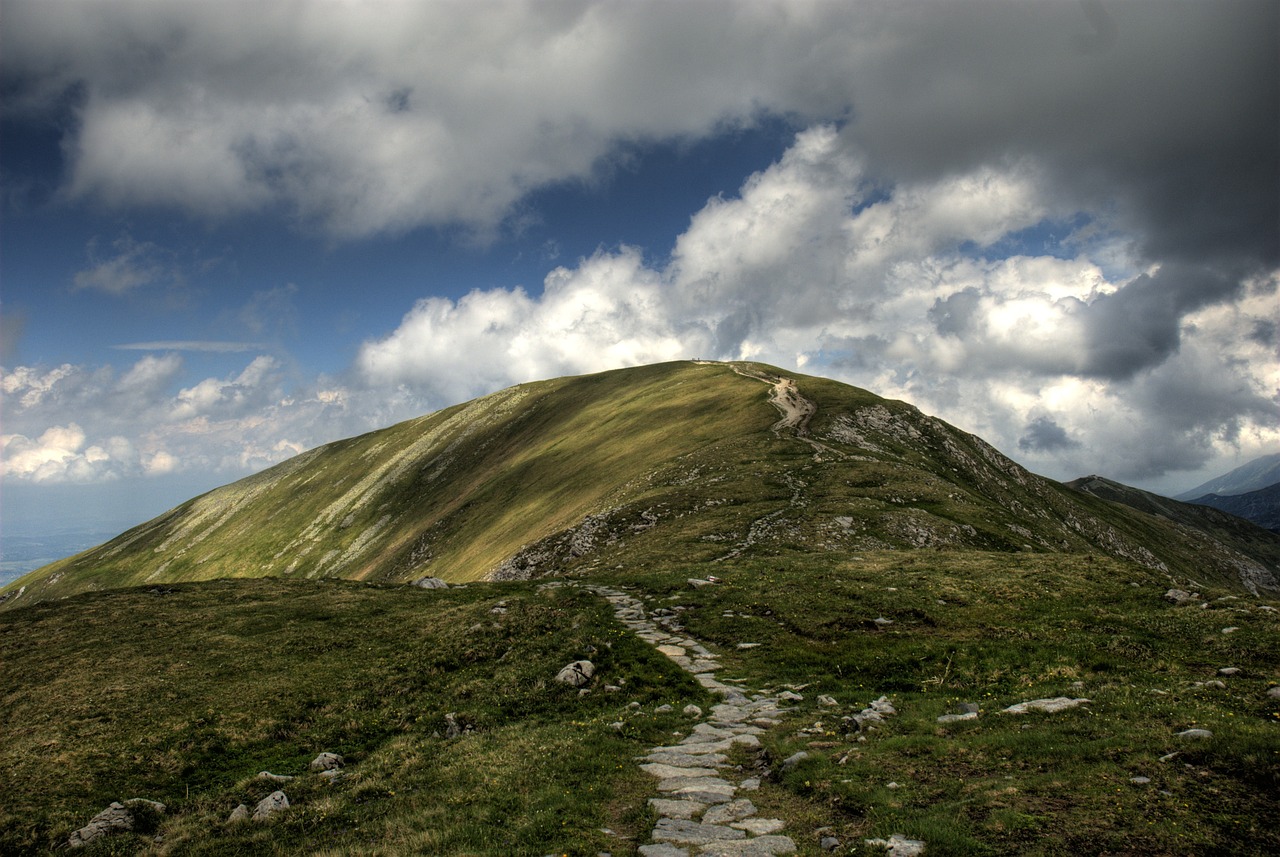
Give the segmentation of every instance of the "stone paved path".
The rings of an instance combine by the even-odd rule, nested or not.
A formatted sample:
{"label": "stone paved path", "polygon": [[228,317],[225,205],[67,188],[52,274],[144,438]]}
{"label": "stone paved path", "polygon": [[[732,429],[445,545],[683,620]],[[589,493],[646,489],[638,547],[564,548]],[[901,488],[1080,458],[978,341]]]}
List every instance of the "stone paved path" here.
{"label": "stone paved path", "polygon": [[655,747],[639,759],[640,767],[656,779],[659,796],[649,800],[659,817],[651,836],[653,842],[639,847],[641,857],[692,857],[698,855],[757,857],[792,854],[797,850],[793,840],[782,833],[786,824],[780,819],[760,817],[749,796],[759,785],[759,779],[743,776],[729,767],[727,753],[733,745],[759,746],[759,735],[778,722],[780,699],[721,681],[715,676],[720,666],[716,655],[680,630],[676,614],[650,618],[639,598],[605,586],[554,581],[544,587],[576,585],[611,602],[618,620],[694,677],[704,687],[724,698],[689,734],[673,744]]}

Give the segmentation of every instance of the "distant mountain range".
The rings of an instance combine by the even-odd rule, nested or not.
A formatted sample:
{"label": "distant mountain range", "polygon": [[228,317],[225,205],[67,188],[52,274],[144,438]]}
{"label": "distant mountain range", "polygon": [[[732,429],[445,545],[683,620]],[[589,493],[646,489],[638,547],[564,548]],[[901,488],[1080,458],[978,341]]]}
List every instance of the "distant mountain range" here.
{"label": "distant mountain range", "polygon": [[584,574],[605,567],[705,562],[790,550],[844,554],[850,551],[917,548],[1023,552],[1101,553],[1169,572],[1271,589],[1280,577],[1280,542],[1256,551],[1253,538],[1237,538],[1226,516],[1191,525],[1155,510],[1103,502],[1101,492],[1078,491],[1030,473],[981,440],[911,407],[832,380],[792,374],[762,364],[685,361],[526,384],[372,433],[324,446],[193,500],[94,549],[44,567],[7,588],[7,607],[89,590],[232,577],[330,577],[388,582],[435,576],[451,582]]}
{"label": "distant mountain range", "polygon": [[1214,508],[1248,520],[1270,531],[1280,533],[1280,482],[1262,489],[1245,493],[1224,496],[1212,494],[1197,498],[1193,503]]}
{"label": "distant mountain range", "polygon": [[1179,495],[1175,499],[1220,510],[1247,520],[1273,532],[1280,533],[1280,453],[1257,458],[1227,473],[1215,478]]}
{"label": "distant mountain range", "polygon": [[1280,482],[1280,452],[1254,459],[1239,467],[1175,496],[1173,499],[1191,502],[1200,502],[1200,498],[1210,495],[1226,496],[1242,494],[1270,487]]}

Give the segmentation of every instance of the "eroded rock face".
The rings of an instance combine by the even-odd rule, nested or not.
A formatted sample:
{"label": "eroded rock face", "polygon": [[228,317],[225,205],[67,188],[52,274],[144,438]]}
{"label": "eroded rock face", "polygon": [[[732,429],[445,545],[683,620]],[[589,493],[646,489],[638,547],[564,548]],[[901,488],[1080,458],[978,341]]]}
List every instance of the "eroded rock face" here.
{"label": "eroded rock face", "polygon": [[448,584],[440,578],[434,577],[425,577],[414,581],[412,585],[419,588],[428,589],[437,589],[448,588]]}
{"label": "eroded rock face", "polygon": [[565,666],[555,677],[556,681],[567,684],[573,687],[582,687],[590,682],[595,673],[594,664],[588,660],[580,660]]}

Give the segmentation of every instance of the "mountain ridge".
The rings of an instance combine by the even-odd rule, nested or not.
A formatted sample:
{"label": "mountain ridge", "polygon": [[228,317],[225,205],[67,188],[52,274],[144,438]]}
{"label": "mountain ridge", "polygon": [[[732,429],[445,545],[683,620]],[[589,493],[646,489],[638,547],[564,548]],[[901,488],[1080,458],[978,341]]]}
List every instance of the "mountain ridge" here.
{"label": "mountain ridge", "polygon": [[1212,494],[1227,496],[1241,494],[1271,486],[1280,482],[1280,452],[1256,458],[1224,474],[1220,475],[1184,492],[1174,495],[1172,499],[1188,502],[1194,502],[1199,498]]}
{"label": "mountain ridge", "polygon": [[1031,473],[982,440],[908,405],[830,380],[746,362],[681,361],[518,385],[447,409],[303,453],[268,470],[194,498],[96,548],[38,570],[5,589],[8,606],[94,589],[227,577],[335,577],[392,582],[433,575],[453,582],[573,574],[614,566],[716,561],[753,553],[927,548],[1082,553],[1098,551],[1177,575],[1211,576],[1254,591],[1276,586],[1274,570],[1230,548],[1155,518],[1115,507]]}
{"label": "mountain ridge", "polygon": [[1196,498],[1190,502],[1199,505],[1211,507],[1248,520],[1272,532],[1280,533],[1280,482],[1264,488],[1239,494],[1225,495],[1211,494]]}

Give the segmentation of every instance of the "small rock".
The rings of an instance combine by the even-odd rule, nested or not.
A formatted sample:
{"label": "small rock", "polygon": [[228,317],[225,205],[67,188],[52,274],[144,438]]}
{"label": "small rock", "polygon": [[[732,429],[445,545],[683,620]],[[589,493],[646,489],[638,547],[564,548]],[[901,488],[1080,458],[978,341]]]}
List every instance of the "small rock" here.
{"label": "small rock", "polygon": [[412,586],[425,589],[439,589],[448,588],[448,584],[440,578],[434,577],[423,577],[413,582]]}
{"label": "small rock", "polygon": [[820,847],[823,851],[830,852],[835,850],[839,847],[840,842],[837,838],[830,836],[823,836],[820,841]]}
{"label": "small rock", "polygon": [[1159,762],[1167,762],[1171,761],[1176,758],[1179,754],[1178,752],[1174,752],[1163,756],[1159,758]]}
{"label": "small rock", "polygon": [[291,781],[295,777],[288,775],[281,775],[272,773],[264,770],[257,774],[256,779],[279,783],[283,783]]}
{"label": "small rock", "polygon": [[878,617],[873,620],[875,624],[882,627],[894,624],[894,620],[884,617]]}
{"label": "small rock", "polygon": [[1267,697],[1274,699],[1280,699],[1280,686],[1274,686],[1269,688],[1267,692]]}
{"label": "small rock", "polygon": [[979,713],[980,707],[978,703],[966,702],[964,703],[958,703],[955,708],[956,713],[962,714],[971,713]]}
{"label": "small rock", "polygon": [[960,714],[948,714],[942,715],[936,718],[936,722],[941,723],[947,723],[971,720],[978,719],[979,715],[977,712],[967,712]]}
{"label": "small rock", "polygon": [[588,660],[580,660],[569,664],[560,670],[554,680],[574,687],[582,687],[590,682],[595,673],[594,664]]}
{"label": "small rock", "polygon": [[1207,687],[1219,689],[1226,689],[1226,684],[1219,680],[1209,680],[1211,681],[1204,682],[1202,686]]}
{"label": "small rock", "polygon": [[750,818],[731,823],[731,827],[745,831],[754,836],[763,836],[774,833],[784,829],[785,824],[782,820],[774,818]]}
{"label": "small rock", "polygon": [[1211,739],[1214,734],[1209,730],[1198,728],[1193,728],[1182,731],[1176,734],[1176,737],[1188,740],[1194,740]]}
{"label": "small rock", "polygon": [[132,799],[123,803],[113,802],[105,809],[93,817],[88,824],[72,833],[66,847],[73,849],[84,847],[94,840],[106,835],[134,830],[137,823],[135,811],[162,814],[166,811],[165,804],[143,799]]}
{"label": "small rock", "polygon": [[690,717],[698,718],[702,716],[703,712],[699,706],[693,704],[689,704],[682,709],[682,713]]}
{"label": "small rock", "polygon": [[1034,700],[1016,704],[1004,709],[1004,713],[1023,714],[1033,711],[1048,713],[1054,713],[1081,705],[1089,702],[1092,700],[1082,698],[1076,699],[1065,697],[1056,697],[1058,698]]}
{"label": "small rock", "polygon": [[1168,601],[1174,604],[1179,604],[1198,599],[1199,595],[1188,592],[1184,590],[1174,588],[1168,590],[1163,597]]}
{"label": "small rock", "polygon": [[335,783],[344,778],[345,774],[341,769],[332,769],[330,770],[319,772],[319,777],[330,783]]}
{"label": "small rock", "polygon": [[753,777],[742,781],[739,786],[739,790],[746,791],[754,791],[759,789],[760,785],[760,779]]}
{"label": "small rock", "polygon": [[250,813],[248,807],[244,804],[240,804],[231,812],[226,821],[227,824],[235,824],[248,821],[250,817]]}
{"label": "small rock", "polygon": [[870,847],[879,847],[887,849],[887,857],[916,857],[925,853],[925,842],[909,839],[902,835],[894,833],[888,840],[880,839],[868,839],[864,841]]}
{"label": "small rock", "polygon": [[1145,785],[1151,782],[1150,778],[1143,776],[1136,776],[1129,779],[1130,783],[1137,785]]}
{"label": "small rock", "polygon": [[655,713],[667,713],[672,711],[674,707],[669,704],[664,704],[659,706],[654,709]]}
{"label": "small rock", "polygon": [[795,768],[798,764],[810,755],[805,751],[800,751],[786,758],[781,766],[781,772],[784,774]]}
{"label": "small rock", "polygon": [[702,588],[713,584],[712,580],[693,578],[689,579],[687,579],[687,583],[695,589]]}
{"label": "small rock", "polygon": [[340,768],[344,765],[344,760],[342,756],[331,752],[322,752],[309,764],[309,769],[314,772],[326,771]]}
{"label": "small rock", "polygon": [[896,790],[901,788],[900,784],[895,781],[890,781],[885,787],[891,790]]}
{"label": "small rock", "polygon": [[788,690],[782,692],[777,695],[777,699],[788,701],[801,701],[805,698],[801,695]]}
{"label": "small rock", "polygon": [[828,695],[820,695],[817,699],[818,706],[829,707],[837,707],[839,704],[834,698]]}
{"label": "small rock", "polygon": [[886,696],[882,696],[870,703],[870,709],[878,714],[886,716],[897,714],[895,707],[890,702]]}
{"label": "small rock", "polygon": [[752,649],[761,645],[760,643],[752,642],[740,642],[736,644],[736,648],[740,650]]}
{"label": "small rock", "polygon": [[252,814],[252,821],[264,821],[269,819],[272,815],[289,807],[289,801],[284,792],[277,790],[261,800],[256,806]]}
{"label": "small rock", "polygon": [[1239,667],[1224,667],[1217,671],[1218,675],[1227,676],[1233,676],[1243,672]]}
{"label": "small rock", "polygon": [[1221,628],[1221,634],[1230,634],[1235,632],[1240,629],[1236,626],[1232,626],[1228,627]]}

